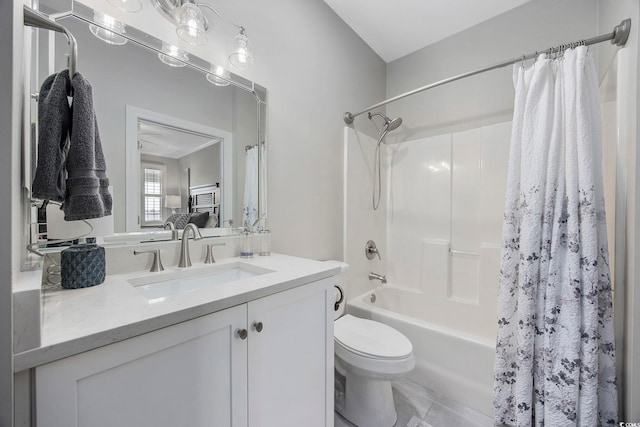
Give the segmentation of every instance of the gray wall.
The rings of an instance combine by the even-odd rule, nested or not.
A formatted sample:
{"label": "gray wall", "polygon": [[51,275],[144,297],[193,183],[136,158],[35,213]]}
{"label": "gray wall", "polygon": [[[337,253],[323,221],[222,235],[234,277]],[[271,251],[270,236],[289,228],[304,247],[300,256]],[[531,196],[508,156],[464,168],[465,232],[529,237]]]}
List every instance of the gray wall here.
{"label": "gray wall", "polygon": [[215,184],[217,182],[221,182],[220,167],[220,145],[217,143],[196,152],[178,159],[178,166],[181,171],[187,168],[191,168],[190,177],[190,185],[195,186]]}
{"label": "gray wall", "polygon": [[361,39],[346,26],[324,2],[316,0],[270,0],[262,2],[243,1],[238,2],[244,12],[235,12],[235,16],[246,17],[255,41],[256,67],[249,76],[269,89],[268,132],[268,191],[269,227],[273,232],[272,250],[279,252],[319,259],[342,258],[342,239],[343,127],[342,115],[344,111],[361,108],[384,99],[386,65]]}
{"label": "gray wall", "polygon": [[[387,96],[391,97],[445,78],[557,45],[597,35],[597,0],[538,0],[533,1],[390,63],[387,74]],[[402,116],[404,120],[399,132],[393,132],[400,141],[474,128],[482,124],[490,124],[511,120],[513,105],[512,65],[501,69],[485,73],[427,91],[388,105],[387,110],[390,116]]]}

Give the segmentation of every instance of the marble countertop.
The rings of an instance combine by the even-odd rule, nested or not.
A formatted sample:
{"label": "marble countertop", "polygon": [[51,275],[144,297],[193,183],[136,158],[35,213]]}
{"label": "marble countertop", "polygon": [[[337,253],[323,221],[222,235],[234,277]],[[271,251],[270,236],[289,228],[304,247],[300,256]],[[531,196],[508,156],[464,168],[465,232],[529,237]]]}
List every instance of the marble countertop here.
{"label": "marble countertop", "polygon": [[[277,254],[264,257],[256,257],[247,260],[236,257],[222,259],[214,264],[195,263],[189,269],[167,268],[160,273],[140,272],[110,275],[103,284],[88,288],[70,290],[57,288],[43,290],[41,300],[41,339],[39,347],[14,355],[14,371],[17,372],[152,331],[241,304],[269,295],[338,274],[340,269],[334,264]],[[179,274],[202,275],[213,273],[238,262],[273,271],[251,277],[187,292],[165,298],[148,299],[130,283],[153,277],[160,281],[169,279]]]}

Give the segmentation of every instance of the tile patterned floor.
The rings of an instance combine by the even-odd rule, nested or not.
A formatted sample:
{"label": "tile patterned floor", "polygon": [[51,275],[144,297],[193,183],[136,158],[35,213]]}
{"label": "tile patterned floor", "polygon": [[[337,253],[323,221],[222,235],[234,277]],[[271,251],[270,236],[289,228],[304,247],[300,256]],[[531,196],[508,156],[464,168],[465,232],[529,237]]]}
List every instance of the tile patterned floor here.
{"label": "tile patterned floor", "polygon": [[[494,423],[491,418],[451,400],[440,397],[433,392],[407,380],[392,383],[394,397],[398,419],[394,427],[493,427]],[[335,412],[335,427],[356,427]]]}

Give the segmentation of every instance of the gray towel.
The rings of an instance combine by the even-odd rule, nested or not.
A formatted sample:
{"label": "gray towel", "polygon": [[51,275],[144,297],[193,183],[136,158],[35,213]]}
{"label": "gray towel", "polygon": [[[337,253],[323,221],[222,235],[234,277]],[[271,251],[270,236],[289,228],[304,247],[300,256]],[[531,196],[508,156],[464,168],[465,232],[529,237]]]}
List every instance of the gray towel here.
{"label": "gray towel", "polygon": [[72,118],[70,132],[70,145],[66,163],[66,168],[68,175],[66,182],[66,193],[63,208],[65,215],[65,220],[75,220],[95,218],[111,215],[112,209],[112,197],[108,190],[109,181],[106,175],[106,166],[99,135],[97,122],[93,105],[92,88],[90,84],[80,73],[76,73],[71,82],[73,90]]}
{"label": "gray towel", "polygon": [[38,115],[38,157],[35,175],[32,186],[32,196],[39,199],[63,202],[65,193],[65,184],[66,174],[64,166],[66,153],[68,149],[68,128],[70,123],[71,111],[67,97],[70,87],[69,74],[68,69],[48,77],[44,82],[39,92]]}

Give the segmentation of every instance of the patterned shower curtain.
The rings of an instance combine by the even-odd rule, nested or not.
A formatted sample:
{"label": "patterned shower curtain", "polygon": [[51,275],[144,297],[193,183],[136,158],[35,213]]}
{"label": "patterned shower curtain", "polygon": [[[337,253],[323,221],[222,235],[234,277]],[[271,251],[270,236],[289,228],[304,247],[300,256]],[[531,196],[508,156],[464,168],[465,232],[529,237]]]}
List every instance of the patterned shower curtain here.
{"label": "patterned shower curtain", "polygon": [[553,60],[542,54],[530,68],[516,67],[513,72],[516,92],[503,231],[503,244],[498,305],[498,327],[494,387],[494,409],[496,423],[521,426],[609,426],[617,421],[617,397],[611,285],[609,271],[601,162],[600,106],[596,73],[592,58],[585,45],[567,51],[559,58]]}

